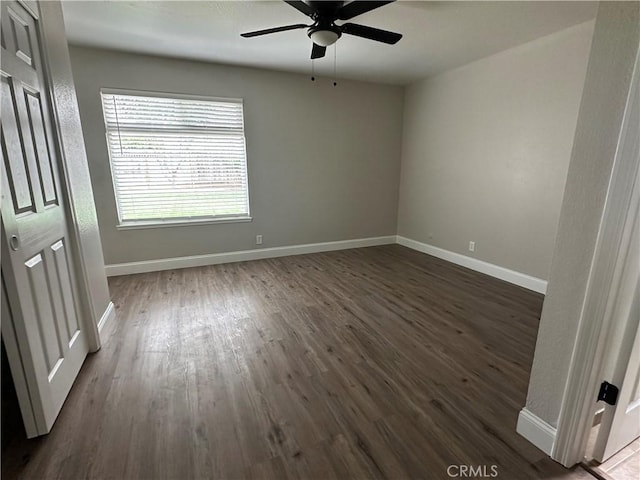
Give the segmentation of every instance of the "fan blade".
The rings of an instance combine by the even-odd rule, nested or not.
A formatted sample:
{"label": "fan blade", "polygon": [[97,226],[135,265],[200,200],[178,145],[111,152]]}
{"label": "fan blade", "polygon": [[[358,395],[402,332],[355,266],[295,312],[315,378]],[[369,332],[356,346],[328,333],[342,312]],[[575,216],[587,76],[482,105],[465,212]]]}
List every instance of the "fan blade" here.
{"label": "fan blade", "polygon": [[318,45],[314,43],[313,46],[311,54],[311,59],[315,59],[324,57],[326,52],[326,47]]}
{"label": "fan blade", "polygon": [[361,37],[380,42],[390,44],[396,44],[402,37],[402,35],[397,33],[379,29],[357,24],[347,23],[340,26],[343,33]]}
{"label": "fan blade", "polygon": [[348,20],[365,13],[390,3],[392,3],[396,0],[382,1],[356,1],[354,0],[340,8],[340,9],[337,13],[337,19],[344,20]]}
{"label": "fan blade", "polygon": [[313,8],[303,1],[288,0],[284,0],[285,2],[295,8],[302,13],[310,17],[316,12]]}
{"label": "fan blade", "polygon": [[296,25],[291,25],[273,28],[262,30],[245,33],[240,34],[243,38],[248,38],[268,34],[280,32],[297,29],[306,28],[308,27],[308,25],[302,24],[294,24]]}

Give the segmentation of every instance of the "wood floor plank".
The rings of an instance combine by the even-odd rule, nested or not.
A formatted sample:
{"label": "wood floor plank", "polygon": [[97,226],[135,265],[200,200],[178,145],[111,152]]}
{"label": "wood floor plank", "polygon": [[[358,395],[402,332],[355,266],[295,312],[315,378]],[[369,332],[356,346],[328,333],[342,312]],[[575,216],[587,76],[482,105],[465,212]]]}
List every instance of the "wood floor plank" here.
{"label": "wood floor plank", "polygon": [[2,455],[2,478],[33,479],[290,479],[403,478],[446,479],[448,465],[496,465],[502,479],[582,478],[583,472],[570,471],[553,462],[514,431],[518,412],[524,404],[543,296],[406,248],[394,245],[110,278],[109,284],[118,316],[103,332],[103,349],[88,358],[51,433],[43,439],[14,441]]}

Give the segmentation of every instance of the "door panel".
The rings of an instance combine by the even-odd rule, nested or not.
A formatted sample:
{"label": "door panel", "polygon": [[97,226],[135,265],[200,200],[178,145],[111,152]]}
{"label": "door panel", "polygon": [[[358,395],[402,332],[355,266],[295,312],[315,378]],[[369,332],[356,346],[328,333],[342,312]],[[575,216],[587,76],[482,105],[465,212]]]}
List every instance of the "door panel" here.
{"label": "door panel", "polygon": [[12,326],[19,349],[36,423],[36,431],[28,431],[28,436],[49,433],[88,351],[88,343],[79,319],[78,291],[74,274],[73,256],[69,250],[68,216],[61,196],[58,153],[53,132],[46,78],[41,60],[37,19],[21,5],[15,2],[1,1],[2,45],[0,72],[2,79],[2,117],[0,126],[2,159],[2,271],[12,316]]}
{"label": "door panel", "polygon": [[66,319],[67,342],[71,348],[72,340],[79,330],[78,320],[76,315],[76,311],[73,292],[70,287],[72,283],[69,268],[66,247],[62,239],[52,245],[51,248],[53,255],[57,280],[60,286],[62,295],[62,309],[60,318]]}
{"label": "door panel", "polygon": [[29,65],[33,65],[32,56],[32,49],[33,23],[28,16],[21,15],[13,8],[9,8],[7,12],[8,14],[8,19],[11,27],[9,33],[13,41],[13,44],[15,55]]}
{"label": "door panel", "polygon": [[[18,214],[30,211],[35,211],[35,206],[30,179],[28,175],[26,156],[21,150],[20,136],[18,128],[17,113],[13,101],[15,95],[11,83],[11,78],[1,74],[2,120],[2,154],[9,179],[9,185],[14,207],[14,213]],[[9,151],[5,151],[8,146]],[[8,139],[4,140],[6,135]]]}
{"label": "door panel", "polygon": [[34,299],[35,309],[35,316],[32,328],[28,323],[26,327],[34,332],[34,337],[36,332],[42,346],[46,361],[47,373],[49,375],[62,357],[62,353],[59,343],[59,337],[56,331],[49,285],[47,280],[43,257],[41,253],[38,254],[25,262],[30,289],[27,294]]}
{"label": "door panel", "polygon": [[44,205],[48,205],[57,203],[57,198],[48,144],[45,131],[39,93],[25,89],[25,95],[29,124],[37,168],[38,168],[39,180],[41,187]]}

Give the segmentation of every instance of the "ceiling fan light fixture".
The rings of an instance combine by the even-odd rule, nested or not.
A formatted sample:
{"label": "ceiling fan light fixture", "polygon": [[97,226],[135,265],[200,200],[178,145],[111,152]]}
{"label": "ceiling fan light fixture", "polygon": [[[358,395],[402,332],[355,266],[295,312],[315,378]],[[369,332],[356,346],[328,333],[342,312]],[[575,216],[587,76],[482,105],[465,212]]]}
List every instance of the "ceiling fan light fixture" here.
{"label": "ceiling fan light fixture", "polygon": [[314,43],[320,46],[325,47],[329,46],[335,43],[341,36],[339,31],[332,30],[326,29],[320,29],[309,32],[309,36]]}

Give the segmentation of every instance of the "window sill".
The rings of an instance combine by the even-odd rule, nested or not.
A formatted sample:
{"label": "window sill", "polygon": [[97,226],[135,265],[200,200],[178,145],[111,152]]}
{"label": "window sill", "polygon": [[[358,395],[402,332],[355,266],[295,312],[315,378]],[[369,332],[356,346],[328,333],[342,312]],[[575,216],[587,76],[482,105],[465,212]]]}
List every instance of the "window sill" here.
{"label": "window sill", "polygon": [[158,228],[175,227],[181,227],[216,224],[243,223],[252,222],[252,217],[227,217],[229,218],[210,219],[188,220],[165,221],[161,222],[155,221],[144,221],[123,223],[115,226],[119,230],[152,229]]}

